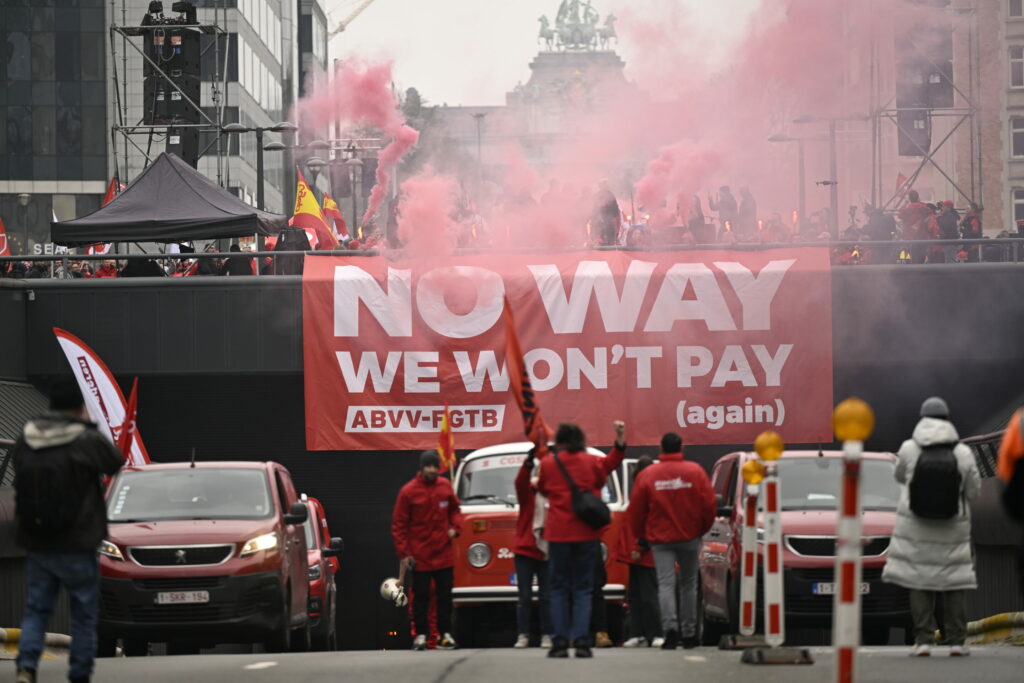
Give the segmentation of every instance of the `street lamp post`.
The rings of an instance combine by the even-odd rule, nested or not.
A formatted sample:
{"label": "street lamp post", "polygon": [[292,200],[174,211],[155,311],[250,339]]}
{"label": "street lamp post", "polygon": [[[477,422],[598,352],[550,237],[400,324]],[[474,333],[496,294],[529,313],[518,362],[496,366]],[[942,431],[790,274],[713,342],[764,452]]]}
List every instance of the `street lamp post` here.
{"label": "street lamp post", "polygon": [[356,185],[357,181],[357,177],[361,172],[363,165],[362,160],[357,156],[352,156],[343,163],[349,168],[352,203],[352,230],[357,237],[361,237],[361,231],[357,219],[357,208],[358,194]]}
{"label": "street lamp post", "polygon": [[487,114],[483,112],[471,114],[476,121],[477,139],[477,194],[479,195],[482,184],[482,127],[483,121]]}
{"label": "street lamp post", "polygon": [[[268,127],[246,127],[239,123],[229,123],[222,128],[222,132],[230,134],[240,134],[244,132],[255,132],[257,141],[256,154],[257,193],[256,208],[261,211],[265,211],[265,178],[263,153],[264,149],[263,140],[264,131],[280,132],[278,133],[293,132],[298,131],[298,126],[290,122],[280,122]],[[256,237],[256,243],[257,251],[263,251],[265,247],[265,237],[257,232]]]}
{"label": "street lamp post", "polygon": [[830,181],[830,191],[831,221],[830,230],[834,239],[839,239],[838,199],[837,166],[836,139],[836,119],[829,119],[829,126]]}

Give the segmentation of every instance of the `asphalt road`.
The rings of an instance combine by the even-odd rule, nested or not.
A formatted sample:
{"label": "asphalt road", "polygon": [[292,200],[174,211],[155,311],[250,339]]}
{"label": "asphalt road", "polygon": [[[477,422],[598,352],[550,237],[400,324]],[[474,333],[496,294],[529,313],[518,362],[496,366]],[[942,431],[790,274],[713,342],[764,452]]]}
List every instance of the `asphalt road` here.
{"label": "asphalt road", "polygon": [[[814,665],[753,665],[740,663],[740,653],[707,648],[669,652],[646,649],[621,649],[598,650],[593,660],[549,660],[541,649],[522,650],[504,649],[414,652],[408,651],[357,651],[329,653],[166,656],[98,660],[93,681],[108,683],[216,682],[277,683],[359,682],[376,683],[474,683],[572,681],[592,683],[630,683],[691,681],[781,683],[821,683],[832,679],[832,655],[828,648],[811,648]],[[974,647],[969,658],[949,658],[945,648],[937,648],[930,658],[909,658],[905,647],[864,648],[859,658],[859,683],[916,681],[945,683],[1021,681],[1024,668],[1024,646]],[[39,674],[39,683],[56,683],[66,681],[66,660],[43,661]]]}

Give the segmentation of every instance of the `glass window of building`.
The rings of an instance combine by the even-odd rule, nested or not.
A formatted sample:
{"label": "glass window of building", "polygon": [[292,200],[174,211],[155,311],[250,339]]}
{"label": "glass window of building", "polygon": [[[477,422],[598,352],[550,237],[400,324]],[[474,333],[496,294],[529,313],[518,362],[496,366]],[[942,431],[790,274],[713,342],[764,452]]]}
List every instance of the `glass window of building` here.
{"label": "glass window of building", "polygon": [[1024,157],[1024,116],[1011,117],[1011,154],[1015,157]]}
{"label": "glass window of building", "polygon": [[1020,221],[1024,221],[1024,188],[1015,188],[1013,191],[1013,209],[1015,224],[1019,224]]}
{"label": "glass window of building", "polygon": [[1024,87],[1024,46],[1018,45],[1010,47],[1010,71],[1011,87],[1017,88]]}
{"label": "glass window of building", "polygon": [[1009,17],[1016,18],[1024,17],[1024,0],[1009,0]]}

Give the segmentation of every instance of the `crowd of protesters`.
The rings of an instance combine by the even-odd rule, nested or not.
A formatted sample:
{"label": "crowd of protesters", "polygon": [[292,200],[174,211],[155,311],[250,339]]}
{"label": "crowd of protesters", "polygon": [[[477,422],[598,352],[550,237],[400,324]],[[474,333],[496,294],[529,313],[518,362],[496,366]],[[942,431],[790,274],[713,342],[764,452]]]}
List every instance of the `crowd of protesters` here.
{"label": "crowd of protesters", "polygon": [[[605,180],[594,188],[563,185],[553,180],[537,202],[529,192],[507,191],[484,211],[466,196],[453,198],[448,227],[453,246],[464,248],[499,248],[506,246],[563,247],[694,247],[698,245],[789,244],[830,243],[832,264],[995,262],[1013,260],[1018,245],[957,243],[962,240],[983,240],[983,209],[973,202],[960,214],[951,200],[925,204],[912,189],[895,212],[866,204],[862,209],[851,205],[846,227],[835,234],[830,210],[825,208],[801,219],[795,211],[787,218],[776,212],[763,218],[751,191],[743,186],[736,197],[728,185],[707,196],[707,215],[700,195],[678,200],[674,208],[652,209],[618,200]],[[302,273],[302,256],[253,257],[243,253],[256,247],[232,243],[228,254],[217,252],[213,241],[203,250],[211,255],[196,259],[192,244],[170,245],[167,253],[132,259],[81,260],[70,254],[67,261],[14,260],[0,261],[0,277],[77,279],[144,276],[171,277]],[[391,202],[383,227],[372,222],[326,248],[352,251],[403,248],[397,227],[401,202]],[[307,231],[289,225],[279,236],[266,238],[265,251],[301,252],[321,248]],[[1016,233],[1001,231],[998,238],[1018,237]],[[523,225],[532,225],[534,230],[522,230]],[[926,244],[939,239],[945,244]]]}

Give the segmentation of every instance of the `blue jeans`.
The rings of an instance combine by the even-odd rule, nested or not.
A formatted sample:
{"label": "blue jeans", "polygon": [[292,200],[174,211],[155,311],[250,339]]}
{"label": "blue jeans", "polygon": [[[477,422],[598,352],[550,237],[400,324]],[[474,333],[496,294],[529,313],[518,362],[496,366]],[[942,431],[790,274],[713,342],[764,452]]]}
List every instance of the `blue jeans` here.
{"label": "blue jeans", "polygon": [[46,629],[62,584],[70,597],[71,642],[69,661],[69,678],[89,678],[92,674],[97,645],[97,633],[99,582],[98,558],[96,552],[30,552],[27,557],[27,598],[21,628],[20,645],[16,663],[18,668],[37,669],[44,642]]}
{"label": "blue jeans", "polygon": [[576,645],[590,644],[589,632],[594,573],[599,544],[597,540],[580,542],[550,542],[549,547],[549,565],[551,589],[551,615],[555,640],[565,644],[572,640]]}
{"label": "blue jeans", "polygon": [[516,554],[514,560],[518,593],[517,614],[517,634],[529,634],[533,592],[533,577],[537,576],[540,617],[540,634],[545,635],[552,635],[550,612],[548,562],[524,555]]}

